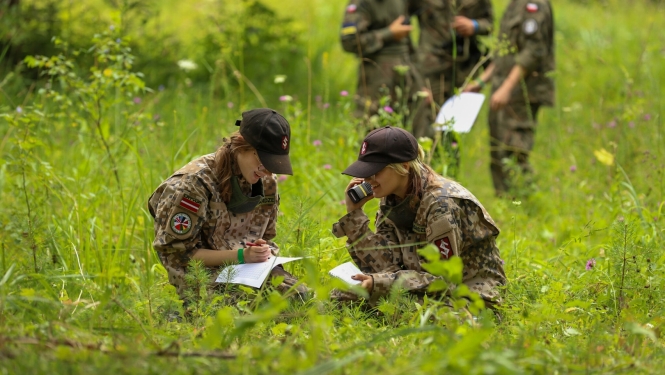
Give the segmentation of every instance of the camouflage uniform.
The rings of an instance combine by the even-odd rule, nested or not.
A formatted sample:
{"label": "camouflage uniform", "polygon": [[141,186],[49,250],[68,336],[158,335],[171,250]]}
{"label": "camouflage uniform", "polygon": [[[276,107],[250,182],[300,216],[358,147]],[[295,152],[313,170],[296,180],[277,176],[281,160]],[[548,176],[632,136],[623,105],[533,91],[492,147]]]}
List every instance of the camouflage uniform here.
{"label": "camouflage uniform", "polygon": [[[347,6],[341,30],[341,43],[344,50],[359,57],[358,81],[355,98],[356,104],[355,117],[365,119],[379,112],[379,98],[390,95],[393,108],[397,103],[396,87],[409,88],[409,92],[402,91],[402,95],[408,95],[407,99],[410,116],[414,118],[423,118],[417,113],[425,110],[423,99],[412,100],[417,91],[424,87],[422,80],[410,58],[411,41],[407,36],[399,41],[395,41],[389,28],[390,24],[401,15],[408,21],[409,17],[408,1],[404,0],[351,0]],[[420,124],[413,122],[413,132],[417,137],[425,134],[429,130]],[[402,76],[394,69],[398,66],[408,67],[406,74]]]}
{"label": "camouflage uniform", "polygon": [[[432,243],[439,248],[443,260],[455,255],[463,260],[463,283],[482,297],[490,307],[501,302],[498,287],[506,282],[501,259],[495,242],[499,229],[482,205],[469,191],[459,184],[435,174],[425,172],[423,176],[423,190],[412,229],[401,230],[379,210],[376,217],[377,229],[376,234],[369,229],[369,219],[361,209],[350,212],[333,225],[333,233],[337,238],[346,236],[350,255],[362,272],[373,276],[374,284],[369,301],[374,301],[388,293],[392,285],[399,281],[409,292],[423,295],[431,283],[438,278],[423,270],[422,265],[423,260],[416,251],[425,243]],[[381,204],[392,205],[388,196],[382,199]]]}
{"label": "camouflage uniform", "polygon": [[[276,249],[272,251],[277,256],[278,249],[276,244],[271,241],[276,235],[276,220],[279,204],[279,197],[275,178],[271,175],[262,178],[265,196],[253,210],[247,213],[234,213],[228,210],[222,198],[214,171],[215,153],[200,157],[192,161],[176,172],[159,186],[149,199],[149,210],[154,219],[155,237],[153,245],[163,265],[167,271],[170,283],[175,287],[180,297],[184,300],[186,286],[184,278],[188,263],[198,249],[205,249],[222,251],[245,247],[245,243],[263,239]],[[285,280],[278,289],[284,292],[298,281],[278,266],[273,271],[273,275],[285,276]],[[251,185],[240,177],[240,184],[243,191],[248,194],[251,190]],[[212,267],[211,287],[218,274],[218,269]]]}
{"label": "camouflage uniform", "polygon": [[[457,9],[454,10],[450,0],[420,0],[416,11],[421,29],[417,60],[420,71],[424,78],[428,80],[436,103],[441,104],[452,95],[453,81],[455,87],[461,87],[483,55],[477,40],[477,35],[491,35],[494,20],[492,4],[490,0],[461,0],[457,2]],[[464,16],[478,22],[478,29],[476,34],[470,37],[456,37],[452,29],[453,20],[455,15]],[[456,56],[452,54],[456,48]]]}
{"label": "camouflage uniform", "polygon": [[501,21],[499,35],[499,47],[493,58],[494,70],[491,81],[493,94],[499,88],[516,64],[525,69],[524,80],[514,87],[509,103],[499,111],[490,111],[489,116],[492,178],[498,195],[507,191],[509,187],[508,173],[503,162],[504,158],[515,157],[518,164],[524,172],[530,172],[531,168],[528,161],[528,154],[532,150],[538,110],[541,105],[552,106],[554,101],[554,82],[547,74],[555,69],[554,48],[554,25],[552,11],[549,0],[513,0],[508,6]]}

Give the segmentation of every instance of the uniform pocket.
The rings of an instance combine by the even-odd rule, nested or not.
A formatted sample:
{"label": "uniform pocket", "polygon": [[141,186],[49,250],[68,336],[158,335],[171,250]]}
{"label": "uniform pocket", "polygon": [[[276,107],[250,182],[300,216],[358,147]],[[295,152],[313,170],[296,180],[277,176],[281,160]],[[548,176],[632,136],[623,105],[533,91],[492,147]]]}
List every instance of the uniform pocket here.
{"label": "uniform pocket", "polygon": [[433,219],[429,221],[426,231],[427,241],[433,244],[438,250],[442,260],[448,259],[454,255],[459,255],[459,251],[458,246],[459,240],[457,232],[458,227],[450,213],[434,217]]}

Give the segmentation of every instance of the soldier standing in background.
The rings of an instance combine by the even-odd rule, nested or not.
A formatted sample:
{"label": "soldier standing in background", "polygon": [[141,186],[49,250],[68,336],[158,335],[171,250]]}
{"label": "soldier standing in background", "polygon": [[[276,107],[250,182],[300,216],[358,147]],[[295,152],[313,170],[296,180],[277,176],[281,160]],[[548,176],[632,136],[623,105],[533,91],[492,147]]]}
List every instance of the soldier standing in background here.
{"label": "soldier standing in background", "polygon": [[[390,95],[392,108],[398,107],[402,103],[406,103],[409,114],[402,125],[408,127],[408,117],[424,120],[424,116],[416,114],[425,110],[424,100],[414,98],[416,92],[424,87],[423,82],[410,58],[411,43],[409,37],[412,27],[409,23],[409,14],[408,2],[404,0],[351,0],[346,8],[341,31],[341,43],[344,50],[359,57],[358,82],[356,93],[356,109],[354,115],[368,125],[367,119],[379,112],[379,98]],[[426,134],[430,125],[423,122],[417,123],[413,121],[413,133],[418,137]],[[399,87],[406,98],[400,98],[397,92]],[[402,72],[397,71],[402,67],[408,70]]]}
{"label": "soldier standing in background", "polygon": [[[489,35],[492,31],[494,19],[492,4],[490,0],[461,0],[454,6],[452,0],[419,0],[414,11],[418,18],[420,27],[420,36],[417,56],[418,66],[427,86],[431,90],[435,104],[441,105],[454,94],[454,88],[463,86],[467,78],[474,70],[485,53],[477,38],[478,35]],[[459,167],[459,158],[458,137],[453,131],[445,132],[441,142],[453,160],[451,172],[453,176]],[[432,108],[428,108],[424,113],[427,123],[433,124],[436,117],[436,111]]]}
{"label": "soldier standing in background", "polygon": [[509,191],[511,175],[505,159],[514,157],[523,174],[533,172],[527,158],[534,145],[534,134],[537,121],[537,114],[541,105],[552,106],[554,101],[554,82],[547,74],[555,69],[554,46],[554,23],[552,9],[549,0],[512,0],[508,6],[501,20],[498,46],[493,55],[493,61],[483,73],[480,78],[468,86],[464,91],[478,91],[491,79],[492,89],[489,118],[491,155],[491,172],[496,193],[499,197]]}

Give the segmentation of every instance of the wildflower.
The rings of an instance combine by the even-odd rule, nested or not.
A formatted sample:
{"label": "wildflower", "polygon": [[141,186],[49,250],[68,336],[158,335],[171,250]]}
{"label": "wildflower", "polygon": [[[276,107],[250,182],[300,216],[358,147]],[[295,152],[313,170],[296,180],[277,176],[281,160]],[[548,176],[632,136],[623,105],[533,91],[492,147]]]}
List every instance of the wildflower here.
{"label": "wildflower", "polygon": [[587,271],[593,269],[596,264],[596,262],[594,258],[590,258],[586,263],[586,267],[585,267]]}
{"label": "wildflower", "polygon": [[458,143],[454,141],[452,142],[451,143],[451,147],[454,149],[458,147]]}
{"label": "wildflower", "polygon": [[339,200],[340,205],[345,205],[346,201],[345,203],[345,200],[341,200],[340,202]]}
{"label": "wildflower", "polygon": [[349,94],[348,91],[344,90],[340,92],[340,95],[343,97],[349,96],[347,95]]}
{"label": "wildflower", "polygon": [[274,79],[274,83],[277,84],[279,84],[284,83],[287,77],[286,75],[276,75]]}
{"label": "wildflower", "polygon": [[24,111],[23,110],[22,107],[18,106],[17,105],[16,112],[20,114]]}
{"label": "wildflower", "polygon": [[316,95],[315,97],[315,101],[318,103],[319,103],[323,100],[322,99],[321,95]]}
{"label": "wildflower", "polygon": [[385,106],[384,105],[383,110],[388,113],[392,113],[394,112],[392,108],[389,106]]}
{"label": "wildflower", "polygon": [[608,123],[607,126],[607,127],[611,128],[615,128],[617,125],[617,121],[614,119]]}
{"label": "wildflower", "polygon": [[277,181],[280,182],[284,182],[288,177],[288,175],[279,175]]}
{"label": "wildflower", "polygon": [[329,170],[333,167],[329,164],[325,164],[324,166],[323,164],[323,169],[328,170]]}
{"label": "wildflower", "polygon": [[159,91],[161,92],[165,90],[165,86],[163,85],[159,85],[158,90]]}
{"label": "wildflower", "polygon": [[104,69],[103,74],[105,77],[111,77],[113,75],[113,71],[109,68],[105,68],[107,69]]}
{"label": "wildflower", "polygon": [[504,265],[505,265],[505,261],[502,259],[500,259],[501,264]]}
{"label": "wildflower", "polygon": [[139,105],[137,104],[141,104],[142,100],[140,97],[134,97],[133,99],[133,103]]}
{"label": "wildflower", "polygon": [[651,119],[651,115],[649,114],[645,114],[643,118],[645,121],[649,121]]}
{"label": "wildflower", "polygon": [[329,108],[330,104],[328,103],[324,103],[323,105],[323,109],[325,109]]}
{"label": "wildflower", "polygon": [[231,109],[232,108],[234,107],[234,103],[230,101],[228,102],[227,103],[227,108]]}
{"label": "wildflower", "polygon": [[293,100],[293,98],[289,95],[283,95],[278,99],[282,102],[289,102]]}
{"label": "wildflower", "polygon": [[570,172],[576,172],[577,168],[576,165],[571,165],[570,168]]}
{"label": "wildflower", "polygon": [[609,166],[613,165],[614,161],[614,155],[609,152],[603,148],[599,149],[601,150],[595,150],[594,153],[595,156],[598,161],[607,166]]}
{"label": "wildflower", "polygon": [[184,59],[183,60],[179,60],[177,63],[178,67],[186,72],[192,71],[197,69],[198,65],[194,62],[192,60]]}
{"label": "wildflower", "polygon": [[313,146],[317,147],[322,145],[322,141],[320,140],[314,140],[312,144],[313,144]]}
{"label": "wildflower", "polygon": [[635,123],[634,121],[630,121],[628,125],[630,128],[634,128],[635,127]]}

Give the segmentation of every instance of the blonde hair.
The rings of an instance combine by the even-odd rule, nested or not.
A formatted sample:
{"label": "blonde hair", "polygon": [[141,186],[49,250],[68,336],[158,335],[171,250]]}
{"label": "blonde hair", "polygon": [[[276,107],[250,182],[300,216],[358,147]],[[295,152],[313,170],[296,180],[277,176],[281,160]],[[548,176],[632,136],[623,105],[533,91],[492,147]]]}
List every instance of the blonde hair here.
{"label": "blonde hair", "polygon": [[233,175],[238,175],[241,173],[237,163],[237,155],[242,152],[253,149],[253,147],[236,131],[227,138],[223,138],[223,143],[218,149],[215,154],[215,164],[213,170],[218,180],[222,200],[227,203],[231,200],[232,188],[230,181]]}
{"label": "blonde hair", "polygon": [[409,184],[406,193],[415,195],[419,197],[421,196],[423,191],[422,180],[422,176],[425,171],[429,172],[429,181],[431,181],[433,176],[436,174],[428,165],[423,162],[425,155],[423,148],[418,144],[418,157],[415,159],[405,163],[392,163],[387,166],[395,171],[399,176],[408,176]]}

